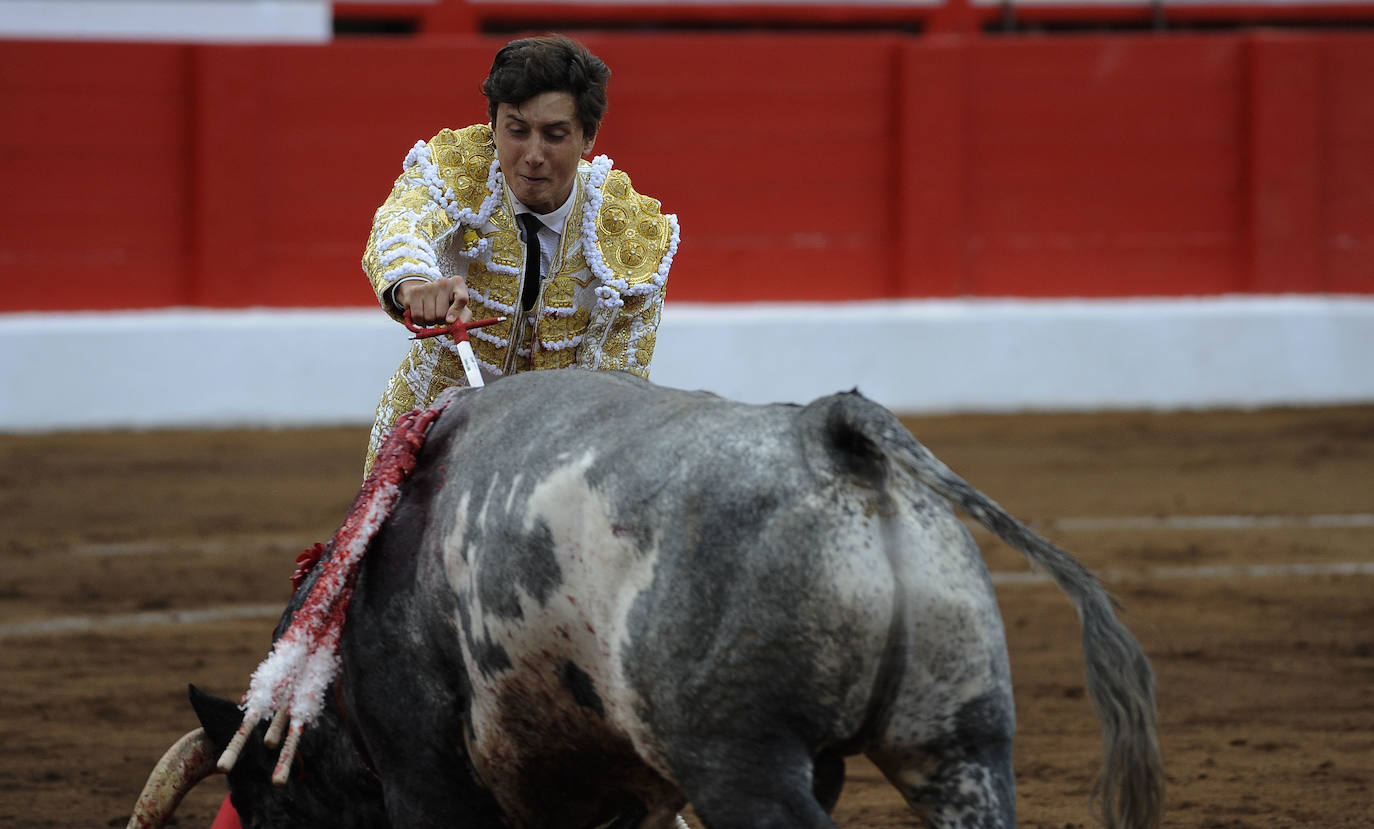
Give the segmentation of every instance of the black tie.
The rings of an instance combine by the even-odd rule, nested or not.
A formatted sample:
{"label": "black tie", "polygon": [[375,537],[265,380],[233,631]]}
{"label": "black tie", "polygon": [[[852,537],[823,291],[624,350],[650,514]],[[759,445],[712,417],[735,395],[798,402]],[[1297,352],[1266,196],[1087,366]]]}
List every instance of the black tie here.
{"label": "black tie", "polygon": [[526,312],[532,311],[538,295],[540,280],[540,246],[538,238],[538,230],[544,226],[534,214],[526,212],[519,215],[519,219],[525,231],[527,249],[522,296],[522,304]]}

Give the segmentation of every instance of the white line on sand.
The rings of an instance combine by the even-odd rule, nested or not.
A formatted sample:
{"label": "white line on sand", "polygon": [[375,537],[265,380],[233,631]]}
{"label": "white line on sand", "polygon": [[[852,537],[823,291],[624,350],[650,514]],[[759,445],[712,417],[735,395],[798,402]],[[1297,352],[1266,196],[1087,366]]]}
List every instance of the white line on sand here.
{"label": "white line on sand", "polygon": [[[1256,565],[1217,565],[1162,567],[1139,570],[1107,569],[1095,571],[1102,581],[1197,580],[1239,578],[1293,577],[1335,575],[1374,575],[1374,562],[1326,562],[1321,563],[1266,564]],[[1047,583],[1051,580],[1047,574],[1037,571],[1000,571],[991,573],[993,583],[1002,585]]]}
{"label": "white line on sand", "polygon": [[1347,514],[1289,515],[1195,515],[1099,517],[1068,517],[1031,522],[1035,526],[1049,530],[1072,531],[1121,530],[1246,530],[1288,528],[1357,528],[1374,527],[1374,513],[1352,513]]}
{"label": "white line on sand", "polygon": [[[277,619],[284,608],[284,603],[269,605],[235,605],[217,608],[144,612],[120,615],[59,617],[0,625],[0,639],[74,633],[99,633],[123,629],[202,624],[231,620],[254,619]],[[1374,575],[1374,562],[1309,563],[1244,565],[1213,565],[1186,567],[1164,567],[1133,571],[1114,569],[1097,571],[1103,581],[1191,580],[1342,575]],[[993,583],[1000,585],[1044,584],[1050,581],[1046,574],[1034,571],[999,571],[991,574]]]}
{"label": "white line on sand", "polygon": [[79,616],[57,617],[0,625],[0,638],[76,633],[102,633],[121,629],[200,624],[232,620],[253,619],[276,619],[284,611],[285,603],[267,605],[236,605],[213,608],[141,612],[137,613],[103,616]]}
{"label": "white line on sand", "polygon": [[[1234,515],[1071,517],[1039,519],[1027,522],[1040,532],[1209,530],[1240,531],[1291,528],[1333,529],[1374,527],[1374,512],[1318,515]],[[314,538],[298,533],[259,533],[228,536],[189,537],[110,542],[84,542],[74,544],[62,551],[69,555],[87,557],[110,557],[139,555],[190,554],[218,555],[248,550],[280,550],[286,552],[299,551],[324,538]]]}
{"label": "white line on sand", "polygon": [[310,546],[315,541],[300,533],[213,535],[202,537],[159,538],[111,542],[82,542],[73,544],[64,551],[68,555],[83,557],[112,557],[141,555],[188,554],[220,555],[234,552],[267,550],[298,551]]}
{"label": "white line on sand", "polygon": [[[1239,531],[1284,528],[1374,528],[1374,513],[1313,515],[1235,515],[1071,517],[1037,520],[1032,525],[1043,532],[1197,530]],[[242,619],[276,619],[282,611],[283,604],[264,605],[235,605],[216,608],[156,611],[104,616],[71,616],[0,624],[0,639],[74,633],[117,631],[121,629],[203,624]],[[297,550],[311,543],[301,534],[245,534],[240,536],[83,543],[71,546],[64,552],[78,556],[113,556],[199,553],[213,555],[248,549]],[[1348,575],[1374,575],[1374,562],[1332,562],[1147,568],[1140,570],[1105,569],[1097,572],[1104,581],[1143,580],[1181,580]],[[991,573],[994,585],[1047,584],[1049,577],[1038,571],[1005,571]]]}

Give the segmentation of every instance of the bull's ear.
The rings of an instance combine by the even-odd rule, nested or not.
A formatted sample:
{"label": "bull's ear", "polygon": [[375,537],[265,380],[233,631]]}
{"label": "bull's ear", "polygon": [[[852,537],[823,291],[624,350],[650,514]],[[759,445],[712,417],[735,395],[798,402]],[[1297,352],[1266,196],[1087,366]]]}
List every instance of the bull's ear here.
{"label": "bull's ear", "polygon": [[190,702],[207,735],[217,748],[222,751],[228,744],[237,730],[243,718],[243,713],[235,703],[204,692],[191,683],[188,688]]}

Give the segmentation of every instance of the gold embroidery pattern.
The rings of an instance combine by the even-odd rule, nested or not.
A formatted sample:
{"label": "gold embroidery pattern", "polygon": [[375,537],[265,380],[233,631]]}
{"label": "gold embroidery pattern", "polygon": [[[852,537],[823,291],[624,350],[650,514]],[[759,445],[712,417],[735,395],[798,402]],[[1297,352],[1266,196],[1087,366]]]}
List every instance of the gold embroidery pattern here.
{"label": "gold embroidery pattern", "polygon": [[[586,331],[590,315],[586,308],[577,308],[570,317],[557,317],[547,316],[540,320],[538,328],[538,333],[541,343],[546,347],[567,342],[575,337],[583,335]],[[573,347],[562,350],[574,351]]]}
{"label": "gold embroidery pattern", "polygon": [[490,220],[498,229],[491,235],[492,245],[492,263],[519,269],[522,263],[524,250],[519,238],[514,219],[508,208],[503,206],[493,213]]}
{"label": "gold embroidery pattern", "polygon": [[577,281],[567,276],[557,276],[547,282],[544,288],[544,302],[546,308],[568,309],[573,307],[575,296],[575,291],[578,286]]}
{"label": "gold embroidery pattern", "polygon": [[570,368],[574,363],[575,357],[575,349],[564,349],[557,351],[541,351],[535,354],[533,364],[533,370],[544,370]]}
{"label": "gold embroidery pattern", "polygon": [[[567,218],[558,256],[554,261],[558,265],[555,276],[574,276],[578,284],[585,287],[593,277],[588,268],[582,248],[582,220],[585,210],[585,199],[579,196]],[[578,187],[580,192],[586,193],[582,182],[579,178]]]}
{"label": "gold embroidery pattern", "polygon": [[446,129],[440,131],[430,142],[433,161],[437,164],[444,179],[453,189],[461,203],[475,207],[486,197],[486,183],[490,163],[495,155],[494,137],[490,128],[485,125],[476,125],[457,131]]}
{"label": "gold embroidery pattern", "polygon": [[656,273],[668,248],[670,235],[667,218],[661,215],[657,200],[639,195],[631,188],[628,176],[623,171],[610,170],[603,191],[603,203],[597,222],[599,247],[606,264],[619,276],[632,285],[648,282]]}
{"label": "gold embroidery pattern", "polygon": [[564,258],[562,266],[559,270],[559,275],[571,277],[581,276],[581,279],[576,279],[579,285],[585,286],[591,282],[592,276],[589,270],[584,256],[579,245],[575,252],[571,252]]}
{"label": "gold embroidery pattern", "polygon": [[653,352],[656,342],[656,333],[647,333],[639,339],[636,345],[635,357],[638,363],[643,366],[648,366],[651,361]]}

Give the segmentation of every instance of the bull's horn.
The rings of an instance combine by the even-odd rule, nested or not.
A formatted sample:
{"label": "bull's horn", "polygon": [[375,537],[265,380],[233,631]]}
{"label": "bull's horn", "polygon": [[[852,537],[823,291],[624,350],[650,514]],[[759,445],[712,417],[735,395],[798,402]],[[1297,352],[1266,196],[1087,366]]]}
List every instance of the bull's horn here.
{"label": "bull's horn", "polygon": [[197,729],[186,734],[168,749],[155,767],[135,805],[126,829],[160,829],[172,815],[184,796],[197,784],[214,773],[217,751],[203,729]]}

